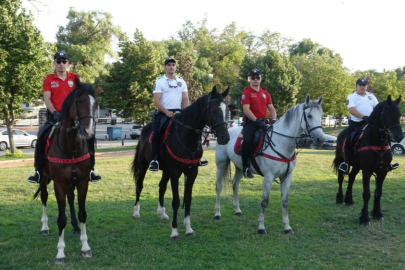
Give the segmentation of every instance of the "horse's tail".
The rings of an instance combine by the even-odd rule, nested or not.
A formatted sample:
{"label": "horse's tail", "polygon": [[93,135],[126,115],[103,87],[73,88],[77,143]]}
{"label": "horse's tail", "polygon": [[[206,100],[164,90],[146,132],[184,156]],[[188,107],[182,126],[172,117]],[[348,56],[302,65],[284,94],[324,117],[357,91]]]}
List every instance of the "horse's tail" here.
{"label": "horse's tail", "polygon": [[341,163],[344,162],[343,149],[343,143],[346,137],[346,130],[343,130],[338,136],[337,141],[337,145],[335,151],[335,157],[332,163],[332,167],[335,173],[339,172],[338,171],[338,168]]}
{"label": "horse's tail", "polygon": [[41,192],[41,186],[40,184],[37,190],[33,196],[33,200],[35,200]]}
{"label": "horse's tail", "polygon": [[221,181],[222,183],[222,187],[225,193],[227,192],[229,187],[233,185],[232,179],[231,164],[230,160],[228,158],[226,165],[225,163],[225,168],[223,172]]}
{"label": "horse's tail", "polygon": [[131,168],[133,173],[133,177],[136,184],[137,177],[139,173],[139,141],[138,144],[136,148],[135,153],[134,159],[132,163],[132,167]]}
{"label": "horse's tail", "polygon": [[186,188],[187,178],[186,174],[182,174],[184,175],[184,189],[183,200],[182,209],[184,209],[185,205],[185,199],[184,199],[186,195]]}

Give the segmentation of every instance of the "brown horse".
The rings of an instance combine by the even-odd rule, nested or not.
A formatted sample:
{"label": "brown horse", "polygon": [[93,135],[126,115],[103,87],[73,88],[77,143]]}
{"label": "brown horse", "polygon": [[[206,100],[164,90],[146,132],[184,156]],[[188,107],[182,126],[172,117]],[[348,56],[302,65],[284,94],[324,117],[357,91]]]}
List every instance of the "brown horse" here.
{"label": "brown horse", "polygon": [[[160,167],[163,171],[162,177],[159,186],[159,203],[157,212],[160,217],[165,220],[169,218],[165,213],[164,202],[164,196],[169,178],[171,182],[173,197],[172,205],[173,209],[173,217],[171,238],[175,240],[179,239],[179,235],[177,231],[177,213],[180,205],[179,190],[179,179],[182,173],[185,178],[184,198],[185,212],[184,224],[186,228],[186,236],[194,236],[194,232],[191,227],[190,222],[190,212],[192,197],[192,191],[193,185],[198,173],[199,162],[203,155],[203,151],[201,141],[201,133],[206,125],[210,127],[211,132],[216,133],[218,144],[226,144],[229,140],[229,135],[224,117],[226,106],[224,102],[224,98],[228,94],[229,88],[221,94],[217,92],[216,86],[210,93],[199,98],[191,105],[183,110],[178,117],[173,119],[171,128],[162,148],[162,157],[163,161]],[[139,200],[143,187],[143,183],[149,162],[151,161],[151,145],[149,139],[153,129],[152,123],[148,123],[142,130],[132,168],[136,186],[136,201],[135,201],[133,218],[136,219],[140,218],[140,205]]]}
{"label": "brown horse", "polygon": [[[81,252],[83,257],[93,257],[87,241],[86,224],[85,226],[87,215],[85,209],[85,204],[91,168],[90,152],[86,140],[92,140],[94,136],[94,116],[98,103],[94,88],[89,84],[78,83],[77,88],[70,93],[63,103],[61,114],[62,119],[60,124],[55,125],[47,145],[47,161],[39,187],[33,198],[36,198],[40,192],[43,206],[42,225],[41,234],[49,234],[48,219],[46,212],[46,207],[48,196],[47,186],[52,179],[54,182],[54,190],[58,205],[59,213],[57,221],[59,229],[59,241],[57,246],[58,250],[55,262],[57,264],[64,264],[65,260],[64,247],[65,249],[64,234],[64,230],[67,222],[67,218],[65,212],[67,196],[70,208],[71,220],[75,233],[80,233],[80,239],[82,242],[82,247]],[[74,190],[77,188],[79,210],[78,217],[81,227],[79,230],[74,207]]]}

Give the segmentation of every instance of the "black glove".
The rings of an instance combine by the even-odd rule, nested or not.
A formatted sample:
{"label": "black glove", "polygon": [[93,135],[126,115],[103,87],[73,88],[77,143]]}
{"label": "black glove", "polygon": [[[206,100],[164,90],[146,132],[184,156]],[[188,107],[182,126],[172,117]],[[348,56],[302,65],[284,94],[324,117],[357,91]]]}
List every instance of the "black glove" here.
{"label": "black glove", "polygon": [[54,119],[56,122],[60,122],[61,120],[61,116],[59,112],[55,110],[52,114]]}
{"label": "black glove", "polygon": [[260,120],[257,119],[255,123],[259,126],[259,128],[263,129],[265,126],[265,125],[264,121]]}
{"label": "black glove", "polygon": [[269,122],[273,125],[276,121],[277,120],[272,120]]}
{"label": "black glove", "polygon": [[367,116],[363,116],[363,118],[362,119],[366,122],[368,122],[369,117]]}

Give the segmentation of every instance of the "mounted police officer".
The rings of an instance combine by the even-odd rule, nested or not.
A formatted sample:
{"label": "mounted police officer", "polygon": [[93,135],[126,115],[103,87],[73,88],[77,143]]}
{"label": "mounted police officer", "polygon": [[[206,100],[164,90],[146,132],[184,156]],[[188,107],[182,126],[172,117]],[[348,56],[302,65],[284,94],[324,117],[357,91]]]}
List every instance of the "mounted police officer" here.
{"label": "mounted police officer", "polygon": [[[43,85],[43,92],[44,102],[48,110],[48,117],[47,121],[38,132],[38,139],[35,151],[35,163],[34,161],[35,170],[31,171],[28,177],[27,181],[31,183],[39,183],[42,173],[45,160],[45,147],[47,138],[49,135],[52,126],[61,121],[61,117],[60,112],[64,101],[71,91],[73,91],[76,87],[76,83],[80,82],[80,77],[74,73],[68,72],[67,70],[69,65],[68,56],[65,51],[58,51],[54,56],[53,66],[54,66],[56,72],[45,77]],[[94,170],[95,159],[94,158],[94,137],[87,141],[91,155],[92,167],[90,175],[90,181],[97,181],[101,180],[101,177],[97,170]]]}
{"label": "mounted police officer", "polygon": [[345,160],[340,165],[338,169],[344,173],[348,173],[350,166],[350,160],[352,153],[353,146],[351,144],[351,140],[352,132],[362,127],[367,124],[368,118],[372,112],[374,108],[378,103],[377,98],[371,93],[366,91],[368,82],[365,78],[359,78],[356,82],[356,89],[354,93],[348,95],[346,103],[347,103],[347,107],[351,115],[350,116],[349,126],[347,130],[346,137],[344,152],[344,156]]}
{"label": "mounted police officer", "polygon": [[265,120],[267,116],[267,110],[269,110],[272,125],[275,121],[276,123],[277,114],[270,95],[265,89],[260,87],[262,79],[260,70],[255,68],[251,70],[248,75],[250,83],[251,84],[242,91],[242,98],[243,112],[246,116],[246,120],[243,127],[243,135],[242,152],[241,150],[244,177],[249,178],[254,178],[249,168],[250,166],[249,157],[254,147],[253,142],[255,132],[259,129],[263,129],[265,126]]}
{"label": "mounted police officer", "polygon": [[158,154],[161,141],[160,130],[161,120],[166,117],[170,118],[174,117],[174,113],[181,110],[181,105],[185,108],[189,106],[190,102],[189,101],[187,84],[183,79],[175,74],[176,68],[176,61],[172,58],[167,58],[164,63],[165,75],[157,78],[153,89],[154,103],[158,110],[157,114],[155,115],[153,131],[152,148],[152,160],[149,166],[149,170],[154,171],[158,171],[159,169]]}

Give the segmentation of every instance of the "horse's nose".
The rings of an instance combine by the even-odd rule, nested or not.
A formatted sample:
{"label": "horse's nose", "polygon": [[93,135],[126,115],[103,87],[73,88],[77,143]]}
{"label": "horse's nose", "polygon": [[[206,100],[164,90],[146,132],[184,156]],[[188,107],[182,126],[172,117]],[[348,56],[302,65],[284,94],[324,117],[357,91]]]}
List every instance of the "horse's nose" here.
{"label": "horse's nose", "polygon": [[220,137],[222,142],[224,142],[226,144],[229,140],[229,136],[221,135]]}

